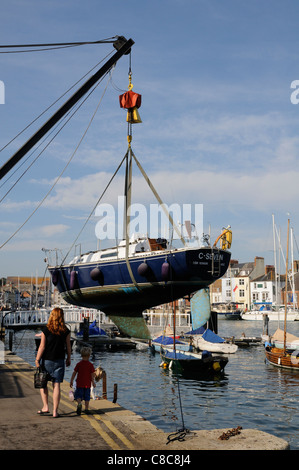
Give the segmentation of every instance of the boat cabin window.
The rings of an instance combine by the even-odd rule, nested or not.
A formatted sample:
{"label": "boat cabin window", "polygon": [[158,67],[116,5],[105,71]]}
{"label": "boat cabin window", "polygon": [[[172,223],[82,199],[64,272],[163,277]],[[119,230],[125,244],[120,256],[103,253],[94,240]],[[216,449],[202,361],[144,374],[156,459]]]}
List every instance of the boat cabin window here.
{"label": "boat cabin window", "polygon": [[117,251],[113,251],[115,252],[106,253],[102,253],[101,255],[101,259],[104,258],[112,257],[117,256]]}

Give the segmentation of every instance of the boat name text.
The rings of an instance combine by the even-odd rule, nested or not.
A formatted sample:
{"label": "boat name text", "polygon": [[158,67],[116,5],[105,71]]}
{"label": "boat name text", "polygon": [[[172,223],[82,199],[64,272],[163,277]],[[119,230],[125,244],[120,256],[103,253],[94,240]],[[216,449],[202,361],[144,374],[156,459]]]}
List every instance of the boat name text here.
{"label": "boat name text", "polygon": [[200,260],[213,260],[214,258],[214,261],[223,260],[223,254],[216,253],[210,252],[204,253],[200,252],[198,256]]}

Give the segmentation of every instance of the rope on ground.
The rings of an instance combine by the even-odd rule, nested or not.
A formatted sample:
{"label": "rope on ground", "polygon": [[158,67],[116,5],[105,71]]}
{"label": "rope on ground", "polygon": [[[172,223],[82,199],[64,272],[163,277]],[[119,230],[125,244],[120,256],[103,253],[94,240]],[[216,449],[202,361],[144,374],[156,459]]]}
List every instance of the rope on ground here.
{"label": "rope on ground", "polygon": [[191,431],[187,430],[189,429],[183,428],[174,433],[172,433],[168,435],[166,445],[173,441],[177,440],[180,442],[184,441],[185,440],[185,436]]}

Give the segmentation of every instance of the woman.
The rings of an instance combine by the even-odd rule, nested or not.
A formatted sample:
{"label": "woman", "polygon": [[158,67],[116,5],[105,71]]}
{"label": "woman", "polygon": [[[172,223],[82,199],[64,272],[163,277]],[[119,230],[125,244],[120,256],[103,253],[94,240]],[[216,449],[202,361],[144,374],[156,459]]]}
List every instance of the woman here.
{"label": "woman", "polygon": [[[70,331],[66,326],[64,320],[64,314],[62,308],[54,308],[51,313],[46,327],[43,328],[41,335],[41,342],[38,349],[35,364],[39,368],[41,359],[44,369],[50,374],[53,384],[53,418],[59,417],[58,408],[60,400],[60,383],[63,382],[65,367],[70,365],[71,361],[71,354]],[[37,413],[41,414],[45,414],[49,413],[48,396],[48,389],[46,385],[45,389],[40,389],[43,405],[42,409]],[[66,363],[65,361],[65,350],[67,353]]]}

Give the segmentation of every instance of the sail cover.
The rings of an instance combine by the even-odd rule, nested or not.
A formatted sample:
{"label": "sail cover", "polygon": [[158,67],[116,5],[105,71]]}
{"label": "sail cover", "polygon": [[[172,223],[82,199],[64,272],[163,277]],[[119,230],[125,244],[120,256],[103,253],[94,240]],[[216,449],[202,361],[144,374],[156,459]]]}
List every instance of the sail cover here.
{"label": "sail cover", "polygon": [[204,340],[213,343],[223,343],[224,341],[224,339],[219,336],[209,329],[208,329],[203,333],[202,337]]}
{"label": "sail cover", "polygon": [[[163,344],[164,345],[172,345],[174,342],[174,341],[173,337],[166,337],[162,335],[157,338],[153,340],[154,342]],[[175,340],[176,345],[177,344],[183,344],[183,343],[177,340]]]}

